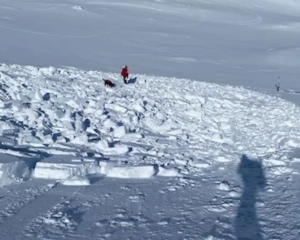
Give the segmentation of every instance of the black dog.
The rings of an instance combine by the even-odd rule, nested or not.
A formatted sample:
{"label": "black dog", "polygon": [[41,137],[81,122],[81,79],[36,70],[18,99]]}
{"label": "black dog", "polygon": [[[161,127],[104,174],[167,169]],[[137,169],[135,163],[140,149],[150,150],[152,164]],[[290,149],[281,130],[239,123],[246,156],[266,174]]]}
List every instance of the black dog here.
{"label": "black dog", "polygon": [[115,87],[115,85],[111,80],[107,79],[101,79],[104,81],[104,85],[107,86],[111,87]]}

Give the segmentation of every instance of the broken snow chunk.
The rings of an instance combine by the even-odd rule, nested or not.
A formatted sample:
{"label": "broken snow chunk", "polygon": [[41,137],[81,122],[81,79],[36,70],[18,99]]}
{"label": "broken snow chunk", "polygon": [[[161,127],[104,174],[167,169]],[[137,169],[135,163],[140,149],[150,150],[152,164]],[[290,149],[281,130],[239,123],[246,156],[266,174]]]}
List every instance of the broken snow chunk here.
{"label": "broken snow chunk", "polygon": [[124,126],[120,126],[114,129],[114,136],[118,138],[119,138],[123,137],[126,133],[126,130]]}
{"label": "broken snow chunk", "polygon": [[126,113],[127,112],[127,108],[124,107],[120,105],[114,104],[107,103],[109,104],[105,104],[105,108],[108,109],[118,112],[122,113]]}
{"label": "broken snow chunk", "polygon": [[230,186],[228,182],[227,181],[223,181],[219,184],[218,188],[219,190],[228,191],[230,190]]}

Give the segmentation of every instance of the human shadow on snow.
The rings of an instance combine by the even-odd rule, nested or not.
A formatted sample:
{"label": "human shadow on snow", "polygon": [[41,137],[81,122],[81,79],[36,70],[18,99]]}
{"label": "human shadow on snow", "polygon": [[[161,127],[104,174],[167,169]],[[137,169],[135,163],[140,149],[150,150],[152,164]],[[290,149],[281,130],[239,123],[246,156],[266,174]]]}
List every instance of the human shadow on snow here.
{"label": "human shadow on snow", "polygon": [[265,174],[264,173],[261,162],[254,160],[249,159],[246,155],[243,155],[237,171],[241,177],[243,181],[244,186],[242,195],[240,205],[237,211],[237,215],[235,219],[235,232],[237,240],[262,240],[261,229],[258,220],[255,206],[257,199],[256,197],[259,190],[264,189],[266,182]]}
{"label": "human shadow on snow", "polygon": [[137,77],[133,77],[135,78],[130,78],[127,83],[130,84],[135,84],[137,80]]}

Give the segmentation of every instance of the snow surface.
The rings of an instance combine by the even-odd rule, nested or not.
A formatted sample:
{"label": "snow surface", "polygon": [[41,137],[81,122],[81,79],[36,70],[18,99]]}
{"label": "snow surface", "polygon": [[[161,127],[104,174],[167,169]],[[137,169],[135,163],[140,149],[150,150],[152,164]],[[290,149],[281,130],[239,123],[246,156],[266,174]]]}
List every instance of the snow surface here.
{"label": "snow surface", "polygon": [[[241,1],[201,0],[160,0],[90,1],[72,0],[14,1],[2,0],[0,8],[0,93],[0,239],[202,239],[206,240],[227,239],[300,239],[299,222],[300,102],[297,81],[299,73],[300,1],[250,0]],[[130,77],[128,86],[123,84],[118,73],[123,64],[129,65]],[[115,88],[105,87],[101,78],[112,79],[116,84]],[[279,82],[281,91],[276,92],[275,87]]]}

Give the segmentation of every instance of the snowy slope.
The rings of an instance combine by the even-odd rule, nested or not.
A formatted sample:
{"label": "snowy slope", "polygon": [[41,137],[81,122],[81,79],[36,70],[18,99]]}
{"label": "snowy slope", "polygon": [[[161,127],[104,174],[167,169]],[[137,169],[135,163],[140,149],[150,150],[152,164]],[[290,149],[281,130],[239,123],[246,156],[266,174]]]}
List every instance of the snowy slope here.
{"label": "snowy slope", "polygon": [[186,78],[202,81],[248,86],[274,90],[274,86],[280,76],[283,89],[300,90],[296,84],[299,78],[299,43],[300,33],[299,28],[300,12],[299,1],[289,0],[282,1],[260,0],[232,0],[228,1],[218,0],[121,0],[99,1],[65,0],[60,1],[52,0],[14,0],[2,0],[0,11],[0,62],[14,64],[33,65],[39,67],[56,66],[54,67],[68,66],[110,72],[119,72],[121,66],[127,63],[132,72],[160,76]]}
{"label": "snowy slope", "polygon": [[[201,83],[185,80],[150,77],[139,75],[132,76],[127,86],[123,86],[118,75],[93,71],[87,72],[69,68],[65,69],[24,67],[17,65],[10,66],[1,64],[1,84],[2,106],[0,110],[2,125],[1,136],[13,138],[18,148],[24,147],[25,156],[39,152],[47,157],[51,155],[73,155],[77,162],[108,158],[116,165],[164,164],[177,169],[176,172],[201,174],[202,167],[211,167],[211,159],[221,163],[233,161],[242,153],[257,157],[271,158],[278,153],[282,154],[300,145],[299,124],[299,108],[281,99],[239,88],[228,86],[224,87],[213,84]],[[115,89],[105,88],[102,78],[114,79],[118,83]],[[149,176],[155,174],[155,169],[151,169]],[[37,168],[43,167],[39,162]],[[16,156],[20,156],[19,150]]]}
{"label": "snowy slope", "polygon": [[[126,0],[94,1],[72,0],[2,0],[0,6],[0,104],[0,240],[59,239],[164,239],[243,240],[300,239],[299,224],[299,166],[300,156],[299,119],[299,42],[300,2],[296,0]],[[118,74],[123,64],[128,64],[131,75],[130,84],[124,86]],[[111,78],[117,85],[115,89],[104,88],[102,78]],[[277,83],[281,84],[280,92],[274,90]]]}
{"label": "snowy slope", "polygon": [[[292,240],[297,234],[294,230],[298,216],[293,210],[282,212],[282,200],[288,204],[298,206],[298,199],[292,197],[295,181],[300,174],[296,165],[299,159],[297,149],[300,145],[299,128],[300,109],[293,104],[281,99],[242,88],[197,82],[185,79],[132,75],[128,85],[124,85],[117,74],[92,71],[84,71],[73,68],[39,68],[28,66],[2,64],[0,68],[1,93],[2,105],[0,109],[2,142],[1,185],[0,193],[4,204],[0,206],[0,229],[1,239],[24,239],[24,235],[31,239],[103,239],[156,239],[156,230],[168,240],[179,234],[180,238],[203,239],[232,239],[261,232],[265,239],[273,239],[278,233],[280,238],[288,233]],[[285,231],[274,232],[273,226],[287,223],[283,216],[278,220],[269,217],[280,213],[293,218],[293,224]],[[106,88],[101,78],[110,78],[117,84],[116,88]],[[255,197],[261,188],[267,190],[259,197]],[[251,217],[250,223],[245,220],[245,214]],[[256,216],[256,204],[259,217]],[[239,175],[244,182],[240,182]]]}

